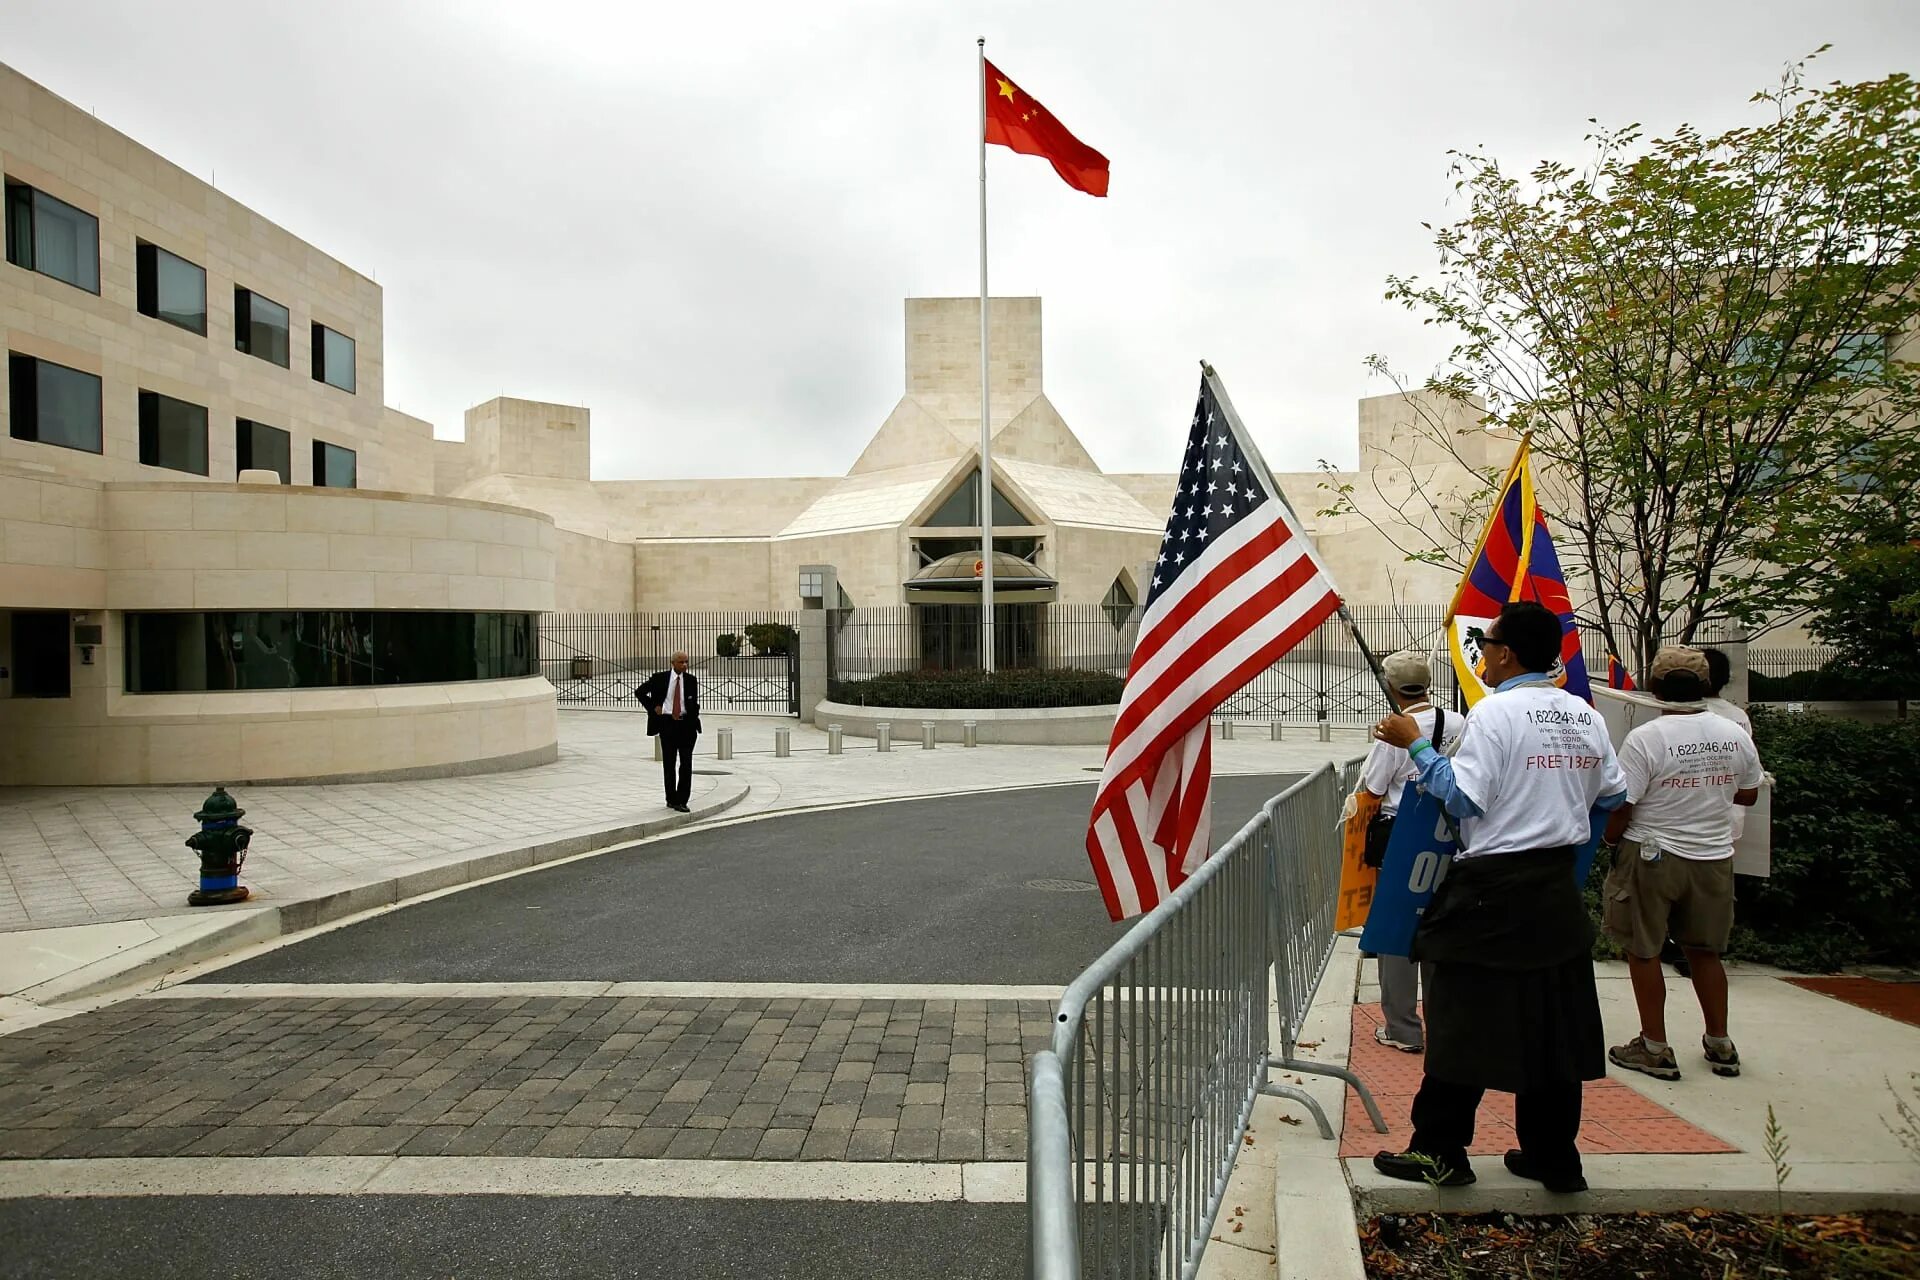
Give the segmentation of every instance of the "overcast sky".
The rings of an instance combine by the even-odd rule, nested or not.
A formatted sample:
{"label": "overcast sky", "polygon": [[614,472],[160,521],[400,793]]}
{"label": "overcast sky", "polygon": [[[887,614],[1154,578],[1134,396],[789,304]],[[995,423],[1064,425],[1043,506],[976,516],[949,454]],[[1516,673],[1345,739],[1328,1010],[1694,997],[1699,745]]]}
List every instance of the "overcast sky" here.
{"label": "overcast sky", "polygon": [[1580,155],[1587,120],[1719,128],[1757,117],[1746,100],[1794,58],[1832,41],[1814,71],[1819,82],[1920,70],[1918,0],[1472,0],[1203,3],[571,3],[516,0],[335,0],[323,5],[166,0],[7,0],[0,58],[381,283],[385,290],[387,401],[458,437],[465,408],[499,393],[592,406],[596,477],[842,474],[902,392],[902,298],[978,294],[976,36],[999,66],[1112,163],[1111,197],[1096,200],[1064,186],[1044,161],[993,147],[989,160],[992,291],[1044,298],[1046,392],[1106,470],[1175,470],[1202,356],[1213,361],[1276,468],[1354,461],[1354,400],[1389,390],[1362,367],[1370,352],[1423,375],[1445,350],[1439,335],[1381,299],[1387,274],[1429,271],[1435,258],[1419,223],[1450,218],[1446,149],[1482,144],[1513,167]]}

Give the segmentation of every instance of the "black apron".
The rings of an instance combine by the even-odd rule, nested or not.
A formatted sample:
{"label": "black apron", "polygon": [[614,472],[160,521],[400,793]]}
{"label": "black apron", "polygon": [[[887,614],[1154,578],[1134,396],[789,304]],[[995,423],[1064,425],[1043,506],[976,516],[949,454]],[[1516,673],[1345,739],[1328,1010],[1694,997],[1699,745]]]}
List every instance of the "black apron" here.
{"label": "black apron", "polygon": [[1586,907],[1574,882],[1574,849],[1562,847],[1455,860],[1418,924],[1411,957],[1436,964],[1432,986],[1426,994],[1426,1072],[1448,1082],[1518,1093],[1542,1085],[1604,1078],[1604,1038],[1591,957],[1594,934]]}

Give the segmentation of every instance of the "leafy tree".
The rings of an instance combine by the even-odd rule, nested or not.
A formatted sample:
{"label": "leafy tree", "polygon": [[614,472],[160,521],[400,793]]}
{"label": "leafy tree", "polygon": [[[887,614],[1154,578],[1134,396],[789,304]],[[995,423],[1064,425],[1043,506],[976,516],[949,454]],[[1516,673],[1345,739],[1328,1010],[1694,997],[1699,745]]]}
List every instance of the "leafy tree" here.
{"label": "leafy tree", "polygon": [[1838,557],[1833,576],[1816,604],[1811,628],[1821,639],[1841,648],[1840,663],[1849,670],[1888,681],[1898,692],[1898,715],[1907,716],[1909,691],[1920,686],[1920,541],[1891,545],[1869,545],[1847,550]]}
{"label": "leafy tree", "polygon": [[[1415,559],[1463,568],[1494,480],[1461,437],[1490,427],[1532,436],[1541,492],[1576,599],[1585,601],[1611,649],[1644,667],[1667,629],[1689,639],[1704,622],[1727,618],[1760,630],[1806,613],[1841,553],[1892,509],[1904,521],[1920,481],[1920,366],[1909,360],[1920,296],[1920,85],[1904,73],[1865,83],[1807,87],[1804,60],[1752,101],[1768,109],[1765,121],[1706,137],[1690,125],[1649,140],[1638,125],[1594,131],[1584,168],[1550,160],[1517,178],[1484,152],[1453,152],[1453,172],[1466,216],[1432,231],[1440,263],[1434,277],[1392,276],[1386,296],[1458,336],[1447,361],[1409,402],[1416,416],[1403,469],[1381,493],[1403,512],[1400,521],[1370,515],[1340,486],[1328,514],[1358,513]],[[1470,473],[1467,521],[1445,519],[1429,462],[1437,454]]]}

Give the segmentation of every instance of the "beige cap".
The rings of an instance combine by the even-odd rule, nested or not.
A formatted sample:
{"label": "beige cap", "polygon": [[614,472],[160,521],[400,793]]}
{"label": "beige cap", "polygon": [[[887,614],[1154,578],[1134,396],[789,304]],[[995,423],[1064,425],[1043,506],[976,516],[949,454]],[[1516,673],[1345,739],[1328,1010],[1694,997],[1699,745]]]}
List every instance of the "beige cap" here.
{"label": "beige cap", "polygon": [[1404,650],[1390,655],[1382,661],[1382,665],[1388,684],[1395,690],[1403,694],[1426,692],[1432,685],[1432,675],[1430,666],[1425,656],[1415,651]]}
{"label": "beige cap", "polygon": [[1686,672],[1697,676],[1703,685],[1710,684],[1711,678],[1707,659],[1700,650],[1687,646],[1669,645],[1661,648],[1653,658],[1650,671],[1650,679],[1656,680],[1677,672]]}

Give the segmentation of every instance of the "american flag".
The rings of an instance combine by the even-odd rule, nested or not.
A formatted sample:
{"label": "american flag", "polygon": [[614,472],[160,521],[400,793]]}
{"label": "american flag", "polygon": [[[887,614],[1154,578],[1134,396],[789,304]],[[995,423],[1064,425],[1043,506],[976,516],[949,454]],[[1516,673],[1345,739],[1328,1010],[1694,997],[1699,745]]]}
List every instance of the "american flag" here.
{"label": "american flag", "polygon": [[1151,585],[1088,831],[1087,849],[1110,915],[1117,920],[1149,910],[1200,866],[1210,852],[1211,714],[1225,699],[1299,643],[1339,608],[1340,600],[1211,370],[1203,377],[1172,509],[1152,572]]}

